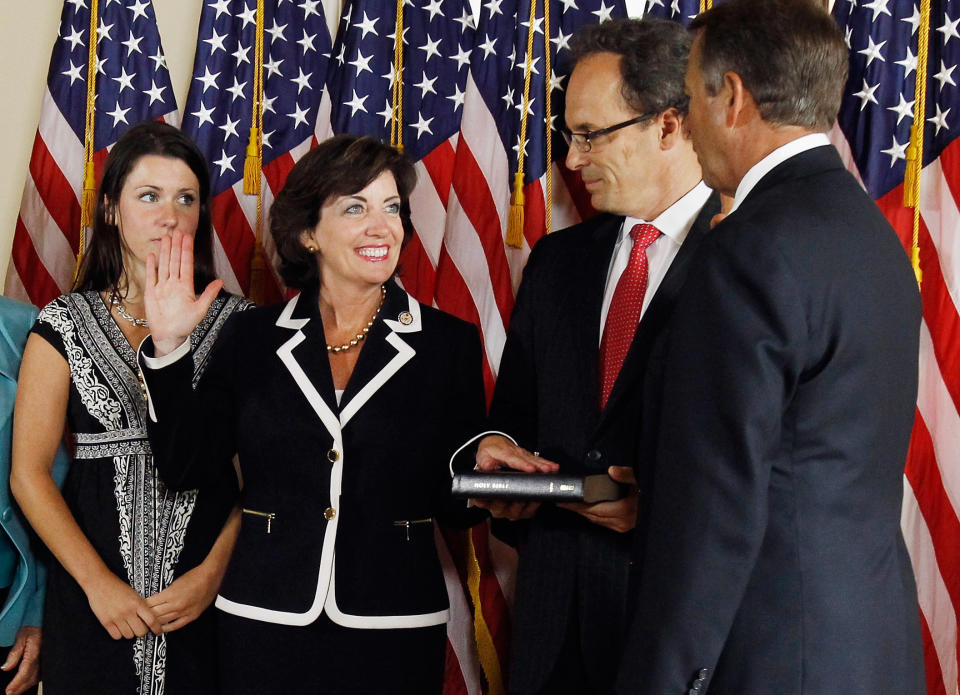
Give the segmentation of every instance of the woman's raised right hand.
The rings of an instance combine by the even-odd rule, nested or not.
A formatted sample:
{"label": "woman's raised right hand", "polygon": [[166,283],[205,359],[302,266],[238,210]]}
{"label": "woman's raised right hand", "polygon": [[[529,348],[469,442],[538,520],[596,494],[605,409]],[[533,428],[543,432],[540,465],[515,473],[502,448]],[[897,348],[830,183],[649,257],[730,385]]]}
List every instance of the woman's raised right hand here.
{"label": "woman's raised right hand", "polygon": [[144,296],[146,313],[157,356],[163,356],[180,346],[203,318],[223,284],[221,280],[213,280],[199,297],[194,292],[193,237],[178,231],[161,239],[158,257],[152,253],[147,257]]}
{"label": "woman's raised right hand", "polygon": [[85,589],[89,604],[97,618],[113,639],[141,637],[150,631],[157,635],[162,634],[162,624],[146,601],[130,586],[115,575],[109,572]]}

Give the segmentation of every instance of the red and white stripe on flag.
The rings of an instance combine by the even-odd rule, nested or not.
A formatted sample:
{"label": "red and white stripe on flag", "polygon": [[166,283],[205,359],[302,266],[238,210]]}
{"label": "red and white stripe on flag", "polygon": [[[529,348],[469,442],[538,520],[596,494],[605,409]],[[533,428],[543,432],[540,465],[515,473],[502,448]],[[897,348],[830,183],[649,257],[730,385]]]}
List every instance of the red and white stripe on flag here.
{"label": "red and white stripe on flag", "polygon": [[[80,241],[80,201],[84,171],[84,133],[87,98],[90,9],[85,3],[68,0],[64,3],[58,34],[54,44],[40,116],[14,236],[11,258],[3,293],[42,306],[72,286]],[[176,125],[179,121],[151,1],[143,1],[127,6],[122,3],[100,3],[96,32],[97,54],[94,155],[99,181],[100,169],[110,147],[129,127],[144,120],[163,119]]]}

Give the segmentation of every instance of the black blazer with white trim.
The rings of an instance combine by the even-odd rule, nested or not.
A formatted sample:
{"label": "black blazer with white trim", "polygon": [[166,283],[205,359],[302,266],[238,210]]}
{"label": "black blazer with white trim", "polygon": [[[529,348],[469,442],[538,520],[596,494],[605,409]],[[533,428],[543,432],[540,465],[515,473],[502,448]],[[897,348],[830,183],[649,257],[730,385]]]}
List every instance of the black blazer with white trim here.
{"label": "black blazer with white trim", "polygon": [[223,329],[209,367],[196,392],[190,389],[188,347],[159,359],[151,358],[152,344],[145,341],[140,357],[151,408],[150,434],[160,475],[172,488],[195,488],[237,453],[243,479],[241,532],[215,605],[226,612],[268,622],[293,625],[309,625],[324,611],[333,622],[355,628],[410,628],[445,623],[449,607],[434,540],[432,518],[466,526],[480,516],[451,501],[445,463],[450,451],[483,423],[484,405],[480,344],[475,327],[418,302],[390,282],[381,314],[370,330],[340,404],[336,401],[315,292],[301,294],[283,305],[251,310],[231,319]]}

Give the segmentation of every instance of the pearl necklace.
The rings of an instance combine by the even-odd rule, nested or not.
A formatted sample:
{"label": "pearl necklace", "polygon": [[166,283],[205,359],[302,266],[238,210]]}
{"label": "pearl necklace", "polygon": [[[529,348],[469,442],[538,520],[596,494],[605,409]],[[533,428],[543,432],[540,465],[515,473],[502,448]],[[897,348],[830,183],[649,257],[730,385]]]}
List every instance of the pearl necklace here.
{"label": "pearl necklace", "polygon": [[131,315],[125,310],[121,301],[117,294],[113,293],[110,297],[110,302],[112,306],[116,308],[119,315],[134,326],[141,327],[147,327],[149,326],[147,318],[138,318]]}
{"label": "pearl necklace", "polygon": [[326,348],[328,352],[339,353],[347,350],[359,344],[366,336],[370,329],[373,325],[383,305],[386,294],[386,290],[385,285],[382,285],[380,299],[377,308],[367,323],[355,336],[355,337],[346,343],[336,346],[326,344]]}

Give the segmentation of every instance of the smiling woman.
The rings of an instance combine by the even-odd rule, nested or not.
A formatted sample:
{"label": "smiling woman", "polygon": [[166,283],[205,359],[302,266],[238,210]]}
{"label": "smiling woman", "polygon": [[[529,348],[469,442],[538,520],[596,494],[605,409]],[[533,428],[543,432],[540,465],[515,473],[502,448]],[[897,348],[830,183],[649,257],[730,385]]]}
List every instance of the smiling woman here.
{"label": "smiling woman", "polygon": [[[246,300],[217,293],[221,283],[212,281],[211,233],[207,209],[209,192],[206,163],[194,144],[175,128],[158,122],[137,125],[116,143],[107,160],[97,202],[90,249],[84,259],[75,291],[51,302],[40,313],[24,352],[16,403],[11,488],[28,520],[56,558],[50,569],[44,619],[41,675],[46,695],[81,692],[124,695],[134,692],[215,693],[212,603],[238,529],[236,514],[227,521],[236,491],[236,478],[226,474],[201,490],[174,492],[158,480],[146,431],[146,404],[134,350],[152,329],[144,316],[144,273],[149,258],[172,233],[192,240],[198,262],[183,266],[191,292],[203,289],[208,309],[192,319],[197,359],[190,378],[197,379],[225,317],[247,306]],[[74,444],[74,458],[60,493],[52,476],[54,455],[66,422]]]}
{"label": "smiling woman", "polygon": [[415,300],[392,281],[403,242],[410,232],[408,201],[415,179],[413,167],[399,152],[371,138],[339,136],[322,143],[297,162],[271,208],[271,228],[286,283],[302,291],[285,304],[246,312],[226,324],[203,381],[193,391],[189,376],[191,345],[176,317],[199,312],[182,260],[190,252],[178,233],[162,241],[158,262],[147,263],[146,310],[154,334],[140,353],[152,410],[150,434],[163,480],[177,488],[190,488],[220,475],[236,453],[244,480],[242,529],[218,600],[221,686],[232,695],[286,693],[437,695],[442,689],[448,600],[434,540],[433,519],[464,525],[479,521],[483,514],[451,501],[446,456],[483,423],[484,401],[480,345],[476,328]]}

